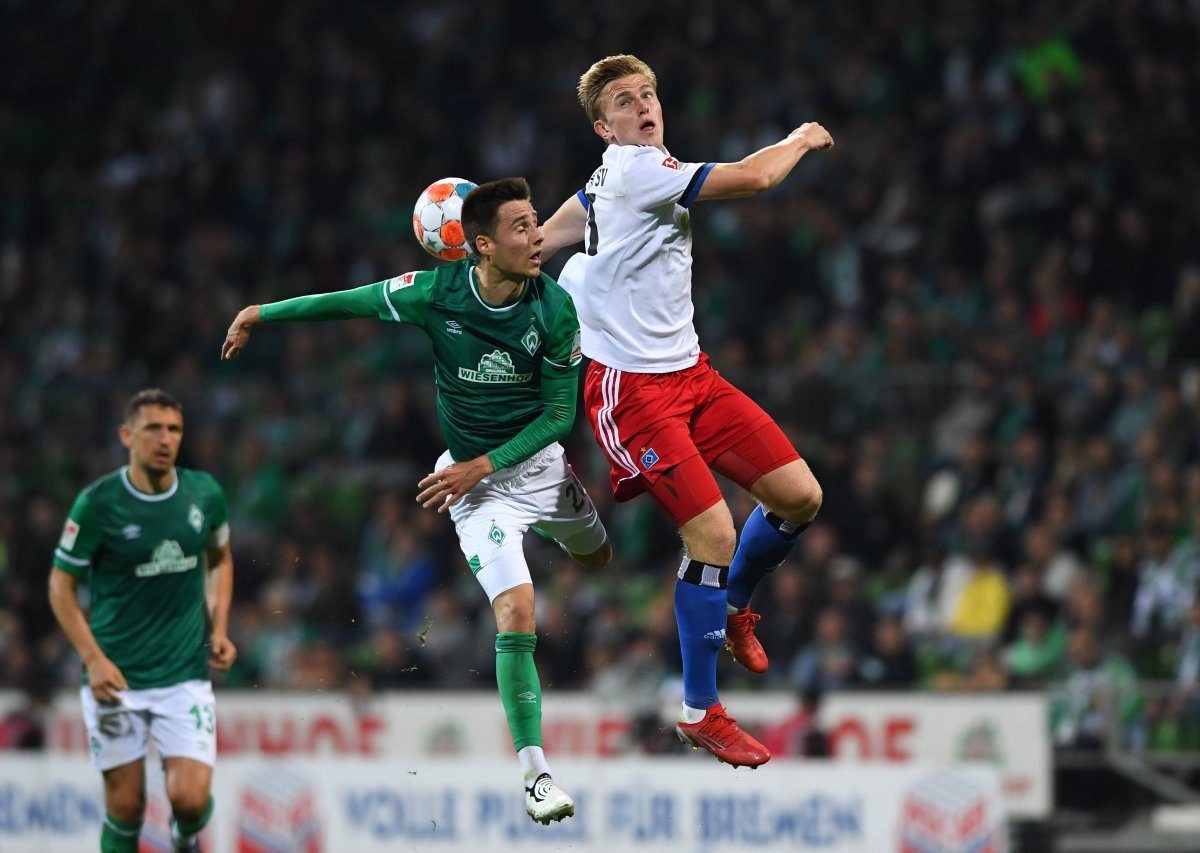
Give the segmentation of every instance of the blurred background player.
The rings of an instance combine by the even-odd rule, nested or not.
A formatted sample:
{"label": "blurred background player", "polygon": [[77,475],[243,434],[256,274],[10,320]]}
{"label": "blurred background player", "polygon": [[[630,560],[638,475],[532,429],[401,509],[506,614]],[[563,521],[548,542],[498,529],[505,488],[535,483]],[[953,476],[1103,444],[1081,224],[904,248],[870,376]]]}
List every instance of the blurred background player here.
{"label": "blurred background player", "polygon": [[524,777],[527,813],[542,824],[574,814],[574,802],[553,780],[542,749],[540,683],[533,656],[536,645],[533,584],[523,550],[523,535],[529,527],[556,541],[580,564],[592,569],[609,563],[613,552],[594,505],[565,458],[559,441],[574,423],[579,362],[579,327],[572,298],[540,270],[543,238],[525,179],[509,178],[478,186],[463,204],[463,226],[476,256],[428,271],[414,272],[347,291],[306,296],[243,309],[235,318],[222,349],[222,358],[233,358],[243,349],[255,324],[284,321],[314,321],[368,317],[420,326],[430,338],[436,362],[438,416],[449,450],[438,459],[435,472],[420,481],[418,500],[426,508],[449,511],[469,566],[491,601],[497,624],[496,655],[497,682]]}
{"label": "blurred background player", "polygon": [[[151,736],[163,761],[166,789],[172,810],[171,835],[176,851],[199,851],[197,835],[211,818],[214,802],[210,792],[216,749],[215,700],[207,669],[228,670],[238,654],[227,633],[233,587],[233,568],[225,493],[210,473],[175,467],[183,432],[182,405],[163,390],[146,388],[130,399],[118,434],[129,451],[129,464],[91,484],[77,496],[55,550],[48,594],[55,617],[83,661],[85,675],[81,695],[93,766],[103,773],[106,813],[99,846],[104,853],[137,852],[146,802],[144,761]],[[85,579],[90,593],[90,617],[84,615],[76,594],[79,579]]]}
{"label": "blurred background player", "polygon": [[[700,348],[692,319],[690,206],[694,201],[754,196],[779,184],[807,151],[833,147],[832,137],[819,124],[805,123],[783,140],[734,163],[681,163],[665,149],[663,119],[654,70],[632,55],[618,55],[597,61],[579,80],[579,100],[607,148],[585,189],[566,202],[547,223],[547,253],[583,240],[587,254],[564,267],[562,278],[578,301],[584,352],[593,360],[585,379],[585,402],[593,431],[611,464],[614,495],[623,501],[647,490],[675,522],[686,549],[674,593],[684,672],[685,699],[677,727],[679,736],[732,764],[758,766],[769,759],[769,751],[739,728],[720,703],[716,683],[716,653],[726,641],[736,660],[751,671],[765,672],[768,660],[753,631],[759,616],[747,607],[757,582],[784,559],[821,506],[822,492],[815,478],[771,416],[716,372]],[[748,490],[761,505],[748,519],[738,540],[730,510],[709,467]]]}

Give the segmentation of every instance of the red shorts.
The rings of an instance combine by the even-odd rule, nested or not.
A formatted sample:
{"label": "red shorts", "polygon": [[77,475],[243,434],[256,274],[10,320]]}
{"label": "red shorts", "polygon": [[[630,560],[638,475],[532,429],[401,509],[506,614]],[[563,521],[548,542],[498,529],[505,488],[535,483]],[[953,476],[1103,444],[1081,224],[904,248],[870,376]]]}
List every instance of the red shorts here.
{"label": "red shorts", "polygon": [[[617,501],[627,500],[649,490],[679,525],[722,500],[721,492],[708,467],[712,467],[747,490],[762,475],[800,457],[768,413],[712,369],[708,356],[702,352],[696,366],[679,371],[657,374],[623,372],[592,361],[585,376],[584,402],[594,434],[610,463],[613,492]],[[665,473],[698,456],[705,463],[685,466],[686,482],[659,484]]]}

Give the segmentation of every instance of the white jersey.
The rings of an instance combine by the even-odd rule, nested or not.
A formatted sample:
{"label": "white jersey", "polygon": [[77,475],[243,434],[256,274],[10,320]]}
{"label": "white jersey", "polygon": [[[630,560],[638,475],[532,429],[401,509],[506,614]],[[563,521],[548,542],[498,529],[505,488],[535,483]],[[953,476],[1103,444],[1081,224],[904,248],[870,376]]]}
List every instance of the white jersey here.
{"label": "white jersey", "polygon": [[700,349],[694,326],[691,293],[691,232],[688,207],[695,199],[713,164],[682,163],[651,145],[609,145],[602,162],[578,197],[588,211],[585,239],[586,261],[569,263],[559,281],[573,296],[581,326],[581,346],[585,355],[607,366],[636,373],[662,373],[685,369],[697,363]]}

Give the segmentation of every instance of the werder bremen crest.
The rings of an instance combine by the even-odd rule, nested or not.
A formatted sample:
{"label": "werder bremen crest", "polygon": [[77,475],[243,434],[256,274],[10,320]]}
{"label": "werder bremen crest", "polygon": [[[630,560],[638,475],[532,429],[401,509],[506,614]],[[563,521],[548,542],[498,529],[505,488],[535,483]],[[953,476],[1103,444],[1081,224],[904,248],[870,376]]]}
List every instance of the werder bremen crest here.
{"label": "werder bremen crest", "polygon": [[521,340],[526,349],[531,355],[535,355],[541,342],[540,336],[535,328],[530,327]]}
{"label": "werder bremen crest", "polygon": [[188,518],[188,522],[198,534],[201,532],[204,521],[204,516],[201,510],[193,503],[189,509]]}
{"label": "werder bremen crest", "polygon": [[195,556],[186,556],[178,542],[171,540],[165,540],[158,545],[153,552],[150,562],[138,565],[135,570],[136,577],[150,577],[163,574],[176,573],[188,571],[196,567],[199,559]]}
{"label": "werder bremen crest", "polygon": [[497,349],[481,357],[476,371],[465,367],[458,367],[458,377],[469,382],[486,383],[519,384],[532,380],[532,373],[516,373],[511,354]]}

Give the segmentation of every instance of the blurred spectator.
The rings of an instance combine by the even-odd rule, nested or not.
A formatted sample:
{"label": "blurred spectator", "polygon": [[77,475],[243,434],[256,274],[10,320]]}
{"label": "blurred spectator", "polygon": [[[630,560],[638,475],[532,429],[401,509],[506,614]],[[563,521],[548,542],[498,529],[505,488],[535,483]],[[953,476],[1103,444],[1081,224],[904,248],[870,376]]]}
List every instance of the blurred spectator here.
{"label": "blurred spectator", "polygon": [[[451,588],[443,586],[435,589],[428,600],[429,609],[424,625],[416,637],[437,684],[443,687],[459,688],[477,685],[480,680],[475,662],[476,651],[469,613],[464,611]],[[542,633],[539,637],[537,661],[543,665],[556,644]],[[545,630],[545,622],[539,622],[539,630]],[[546,678],[547,683],[552,683],[552,678]]]}
{"label": "blurred spectator", "polygon": [[1136,677],[1128,662],[1119,656],[1102,654],[1093,632],[1087,628],[1072,629],[1068,641],[1068,664],[1065,682],[1060,692],[1053,697],[1051,712],[1051,727],[1055,743],[1061,746],[1088,749],[1101,749],[1110,743],[1110,733],[1123,738],[1128,726],[1135,722],[1142,706],[1138,696]]}
{"label": "blurred spectator", "polygon": [[1016,687],[1029,689],[1043,686],[1045,682],[1060,675],[1065,658],[1067,630],[1065,624],[1051,618],[1044,609],[1027,609],[1022,612],[1016,635],[1005,656],[1007,669]]}
{"label": "blurred spectator", "polygon": [[[318,634],[337,646],[347,645],[359,635],[362,629],[358,599],[353,588],[345,579],[348,566],[343,562],[338,561],[331,549],[319,544],[312,549],[308,563],[312,598],[303,612],[303,619]],[[424,598],[420,597],[418,602],[424,605]]]}
{"label": "blurred spectator", "polygon": [[[390,627],[379,627],[371,634],[369,642],[357,657],[355,675],[367,678],[375,689],[382,690],[429,685],[434,682],[435,675],[425,661],[423,657],[399,631]],[[323,645],[309,651],[321,650],[316,664],[324,666],[323,651],[329,647]],[[320,677],[333,678],[339,674],[331,668]]]}
{"label": "blurred spectator", "polygon": [[1157,523],[1148,529],[1146,534],[1145,555],[1140,566],[1137,593],[1134,605],[1132,632],[1135,638],[1146,643],[1157,643],[1168,633],[1177,633],[1189,608],[1200,578],[1200,556],[1188,548],[1174,548],[1172,541],[1172,532],[1165,524]]}
{"label": "blurred spectator", "polygon": [[917,642],[930,643],[939,641],[946,635],[950,621],[953,589],[948,592],[945,582],[945,567],[946,555],[944,549],[934,537],[928,536],[923,544],[922,561],[911,576],[905,600],[904,628]]}
{"label": "blurred spectator", "polygon": [[860,682],[865,686],[881,689],[909,689],[917,683],[918,673],[916,656],[904,633],[903,627],[899,619],[891,615],[880,619],[876,624],[873,643],[860,664],[858,676]]}
{"label": "blurred spectator", "polygon": [[[977,550],[967,554],[949,558],[945,571],[947,588],[956,590],[947,628],[950,635],[968,641],[988,640],[998,635],[1004,627],[1010,604],[1010,594],[1007,580],[986,550]],[[982,543],[973,543],[973,547],[980,547]]]}
{"label": "blurred spectator", "polygon": [[418,536],[411,523],[402,523],[390,530],[385,547],[363,570],[358,579],[358,599],[365,617],[370,626],[396,625],[402,628],[409,628],[418,623],[426,608],[426,600],[438,577],[440,566],[430,549],[430,543]]}
{"label": "blurred spectator", "polygon": [[1047,597],[1057,602],[1065,599],[1075,579],[1085,569],[1078,556],[1059,542],[1051,525],[1045,522],[1023,526],[1024,532],[1022,545],[1025,564],[1035,570],[1039,578],[1041,587]]}
{"label": "blurred spectator", "polygon": [[1020,633],[1025,617],[1032,612],[1040,613],[1046,626],[1053,623],[1058,615],[1059,605],[1043,591],[1042,574],[1040,569],[1030,564],[1025,564],[1017,569],[1012,586],[1012,605],[1007,618],[1002,638],[1005,643],[1012,643]]}
{"label": "blurred spectator", "polygon": [[845,619],[841,611],[833,607],[827,607],[818,614],[815,639],[798,652],[792,663],[788,681],[798,690],[817,690],[823,693],[852,686],[856,681],[859,664],[857,652],[849,636]]}
{"label": "blurred spectator", "polygon": [[765,676],[771,680],[782,680],[786,674],[786,662],[791,660],[797,650],[811,640],[820,602],[818,590],[821,585],[814,571],[788,560],[773,571],[769,579],[760,586],[766,593],[756,595],[753,605],[763,613],[763,618],[757,627],[756,634],[770,661],[779,661],[781,666],[772,665]]}
{"label": "blurred spectator", "polygon": [[871,645],[876,617],[874,605],[866,598],[862,588],[862,571],[860,562],[852,556],[840,555],[829,562],[828,593],[828,606],[835,609],[841,614],[849,640],[857,649],[865,649]]}

